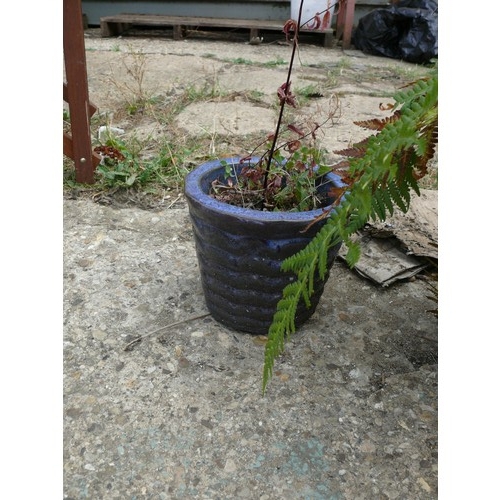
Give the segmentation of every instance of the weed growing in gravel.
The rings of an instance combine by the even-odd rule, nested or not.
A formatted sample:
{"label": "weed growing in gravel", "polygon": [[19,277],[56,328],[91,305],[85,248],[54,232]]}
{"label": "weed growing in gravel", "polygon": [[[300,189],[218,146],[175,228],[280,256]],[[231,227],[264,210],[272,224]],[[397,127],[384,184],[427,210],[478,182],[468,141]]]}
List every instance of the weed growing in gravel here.
{"label": "weed growing in gravel", "polygon": [[262,63],[243,58],[239,57],[240,58],[224,59],[224,60],[233,64],[239,65],[243,65],[263,67],[267,67],[272,68],[288,64],[287,61],[280,57],[279,57],[274,60],[269,61]]}
{"label": "weed growing in gravel", "polygon": [[[154,145],[154,152],[148,152],[145,148],[151,148],[152,140],[149,138],[139,142],[135,137],[124,140],[117,138],[111,138],[103,144],[97,146],[93,149],[103,157],[102,162],[97,166],[95,176],[96,182],[92,186],[88,186],[87,190],[94,192],[105,190],[127,189],[132,188],[151,193],[162,192],[166,189],[178,191],[182,188],[185,176],[188,172],[190,163],[188,158],[196,152],[198,145],[193,143],[176,140],[172,141],[163,140],[158,142]],[[73,162],[64,162],[64,184],[66,188],[76,188]],[[83,186],[78,186],[84,190]]]}
{"label": "weed growing in gravel", "polygon": [[403,66],[395,65],[388,68],[388,72],[391,76],[391,78],[400,78],[406,80],[413,81],[424,76],[428,73],[428,68],[416,65],[409,67],[411,66],[405,65]]}
{"label": "weed growing in gravel", "polygon": [[220,88],[217,82],[209,83],[211,82],[205,82],[203,86],[201,87],[193,85],[187,87],[184,93],[184,99],[185,104],[191,104],[195,102],[211,100],[211,99],[224,97],[227,93]]}
{"label": "weed growing in gravel", "polygon": [[263,63],[263,66],[268,67],[275,67],[285,65],[289,63],[282,58],[280,57],[275,60]]}
{"label": "weed growing in gravel", "polygon": [[[187,166],[190,163],[186,160],[195,150],[197,145],[191,145],[187,144],[183,145],[176,141],[174,143],[167,141],[161,141],[152,157],[145,159],[138,154],[131,153],[124,147],[125,160],[114,165],[117,171],[121,168],[128,168],[130,172],[126,185],[146,186],[146,185],[177,190],[181,190],[184,179],[189,170]],[[104,168],[99,172],[107,181],[116,179],[109,169]]]}
{"label": "weed growing in gravel", "polygon": [[114,77],[110,77],[110,83],[115,86],[122,95],[126,103],[126,108],[129,115],[134,115],[139,112],[143,112],[147,106],[154,104],[153,92],[147,89],[145,85],[145,78],[147,67],[147,62],[146,55],[141,51],[130,50],[121,60],[128,79],[121,81]]}
{"label": "weed growing in gravel", "polygon": [[234,64],[241,65],[253,65],[255,64],[253,61],[238,57],[240,58],[236,58],[230,59],[228,61]]}
{"label": "weed growing in gravel", "polygon": [[[181,191],[185,176],[194,164],[193,156],[202,150],[206,152],[200,156],[209,159],[212,150],[203,138],[184,138],[175,125],[175,117],[189,104],[227,98],[229,94],[220,88],[216,76],[209,81],[204,80],[201,85],[196,82],[183,87],[174,87],[172,95],[153,95],[145,86],[146,60],[145,54],[139,51],[129,53],[123,63],[126,69],[127,78],[125,82],[119,83],[113,79],[109,80],[120,92],[123,97],[123,109],[117,109],[112,115],[96,114],[91,118],[91,130],[95,139],[94,150],[104,158],[95,170],[95,183],[91,186],[78,186],[78,190],[97,193],[104,191],[110,191],[134,189],[153,194],[162,192],[166,189]],[[164,130],[161,141],[149,136],[139,140],[129,133],[146,118],[162,126]],[[99,142],[97,130],[104,124],[108,125],[115,124],[129,132],[125,137],[111,138],[103,143]],[[76,189],[74,166],[71,162],[64,162],[63,167],[64,187],[72,189]],[[69,114],[63,110],[63,125],[69,128]],[[260,100],[261,95],[257,92],[248,99]]]}
{"label": "weed growing in gravel", "polygon": [[337,87],[339,82],[339,78],[343,77],[347,70],[351,69],[352,65],[351,61],[347,57],[342,57],[335,65],[328,70],[327,75],[327,79],[329,87],[332,88]]}
{"label": "weed growing in gravel", "polygon": [[322,97],[324,96],[320,90],[318,85],[309,84],[308,86],[297,88],[295,91],[297,97],[307,100]]}
{"label": "weed growing in gravel", "polygon": [[249,99],[255,101],[261,101],[265,94],[264,92],[257,90],[252,90],[247,94]]}

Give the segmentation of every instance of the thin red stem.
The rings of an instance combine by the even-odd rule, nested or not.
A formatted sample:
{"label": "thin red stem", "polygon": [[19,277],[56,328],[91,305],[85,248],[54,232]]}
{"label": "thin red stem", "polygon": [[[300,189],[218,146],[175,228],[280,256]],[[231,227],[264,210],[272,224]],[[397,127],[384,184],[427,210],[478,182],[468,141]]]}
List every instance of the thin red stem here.
{"label": "thin red stem", "polygon": [[[269,153],[264,176],[264,192],[266,192],[268,180],[268,176],[271,168],[271,165],[280,131],[284,110],[286,103],[286,99],[282,97],[280,105],[280,111],[273,140]],[[299,10],[298,18],[294,34],[292,52],[290,57],[290,61],[285,88],[285,92],[288,93],[290,88],[291,76],[296,50],[298,46],[300,23],[302,14],[303,0],[301,0]]]}

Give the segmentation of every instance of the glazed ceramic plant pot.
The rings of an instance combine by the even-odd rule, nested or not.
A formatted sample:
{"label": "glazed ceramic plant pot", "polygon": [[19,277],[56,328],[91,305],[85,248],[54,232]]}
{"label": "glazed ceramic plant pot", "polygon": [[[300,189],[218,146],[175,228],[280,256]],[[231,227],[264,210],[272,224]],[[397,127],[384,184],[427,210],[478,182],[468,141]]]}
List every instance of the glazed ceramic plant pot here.
{"label": "glazed ceramic plant pot", "polygon": [[[280,267],[284,259],[303,249],[321,228],[322,221],[315,223],[305,232],[306,227],[322,213],[321,209],[302,212],[287,212],[263,211],[238,207],[217,200],[210,196],[210,190],[213,180],[224,180],[225,167],[218,161],[211,161],[201,165],[187,175],[185,183],[185,194],[187,198],[193,229],[202,285],[207,307],[214,319],[235,330],[257,334],[267,334],[278,302],[281,298],[284,287],[295,279],[295,274],[283,272]],[[304,323],[314,312],[322,294],[325,282],[318,279],[311,300],[311,307],[307,308],[304,302],[298,305],[296,315],[296,327]],[[319,188],[325,192],[333,185],[340,187],[340,178],[328,173],[327,182]],[[328,265],[329,270],[339,249],[340,244],[329,251]],[[240,158],[230,158],[225,161],[238,171]]]}

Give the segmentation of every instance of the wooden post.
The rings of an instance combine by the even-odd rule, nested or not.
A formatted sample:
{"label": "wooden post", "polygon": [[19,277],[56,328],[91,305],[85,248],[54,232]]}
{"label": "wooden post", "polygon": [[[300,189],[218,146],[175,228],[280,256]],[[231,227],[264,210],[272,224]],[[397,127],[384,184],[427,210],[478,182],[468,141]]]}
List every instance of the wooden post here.
{"label": "wooden post", "polygon": [[347,4],[346,9],[344,30],[343,37],[343,43],[342,45],[343,49],[349,49],[351,42],[351,37],[354,19],[355,5],[355,0],[347,0]]}
{"label": "wooden post", "polygon": [[90,118],[93,108],[89,101],[82,14],[81,7],[81,0],[64,0],[63,7],[63,40],[64,58],[67,84],[66,91],[71,123],[71,138],[66,137],[63,144],[65,154],[74,160],[76,172],[76,181],[80,183],[94,183],[94,170],[100,158],[92,152],[92,147],[90,129]]}
{"label": "wooden post", "polygon": [[354,19],[355,5],[355,0],[339,0],[339,10],[336,23],[336,37],[338,41],[342,37],[342,48],[345,49],[349,48],[351,43],[351,37]]}

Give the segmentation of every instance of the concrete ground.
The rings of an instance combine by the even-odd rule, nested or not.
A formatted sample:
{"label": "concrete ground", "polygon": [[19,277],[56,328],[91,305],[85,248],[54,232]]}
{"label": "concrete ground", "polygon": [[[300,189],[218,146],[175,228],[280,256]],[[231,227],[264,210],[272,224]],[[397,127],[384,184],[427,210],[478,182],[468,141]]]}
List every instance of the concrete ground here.
{"label": "concrete ground", "polygon": [[287,346],[265,396],[261,394],[263,339],[231,331],[207,317],[191,321],[144,339],[129,352],[123,348],[136,337],[170,324],[206,313],[186,207],[158,212],[97,206],[88,201],[66,201],[65,205],[64,432],[64,487],[65,499],[94,498],[306,499],[437,498],[437,365],[435,357],[436,320],[426,311],[431,307],[425,283],[420,279],[381,290],[336,263],[317,312]]}
{"label": "concrete ground", "polygon": [[[339,261],[334,266],[323,297],[313,318],[293,337],[275,367],[274,376],[264,396],[261,391],[264,338],[228,330],[206,315],[187,207],[182,199],[172,207],[151,211],[138,208],[116,208],[81,199],[64,201],[64,499],[74,499],[322,499],[437,499],[437,319],[428,311],[434,308],[427,282],[420,277],[382,289],[358,276]],[[89,53],[89,80],[95,84],[98,65],[103,61],[94,39]],[[192,46],[185,55],[174,60],[194,64]],[[306,48],[303,55],[305,59],[315,50],[326,58],[326,48]],[[126,351],[125,347],[139,335],[152,334]],[[167,55],[179,46],[169,41]],[[337,59],[342,51],[330,49]],[[161,329],[179,321],[177,326]]]}

